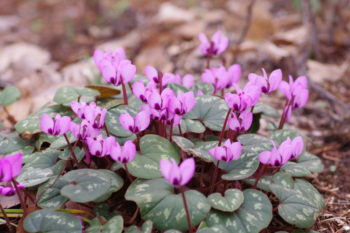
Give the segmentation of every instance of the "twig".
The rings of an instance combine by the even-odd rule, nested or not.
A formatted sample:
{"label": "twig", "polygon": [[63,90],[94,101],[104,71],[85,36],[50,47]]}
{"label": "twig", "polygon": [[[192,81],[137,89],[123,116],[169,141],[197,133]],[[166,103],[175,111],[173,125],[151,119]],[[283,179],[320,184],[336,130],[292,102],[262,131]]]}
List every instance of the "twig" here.
{"label": "twig", "polygon": [[236,62],[238,55],[238,51],[241,44],[244,40],[247,34],[251,24],[252,18],[253,8],[255,4],[256,0],[251,0],[248,6],[247,7],[247,11],[245,20],[245,24],[237,41],[235,44],[234,51],[235,51],[233,59],[233,63],[237,63]]}

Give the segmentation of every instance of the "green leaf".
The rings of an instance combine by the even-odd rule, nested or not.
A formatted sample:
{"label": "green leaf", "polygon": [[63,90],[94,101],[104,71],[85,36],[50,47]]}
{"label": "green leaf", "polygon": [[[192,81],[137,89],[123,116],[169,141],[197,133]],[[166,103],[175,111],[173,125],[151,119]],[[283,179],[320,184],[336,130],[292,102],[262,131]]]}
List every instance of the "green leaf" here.
{"label": "green leaf", "polygon": [[311,175],[311,173],[308,169],[297,163],[289,161],[281,168],[281,170],[287,173],[288,173],[294,177],[300,177],[307,176]]}
{"label": "green leaf", "polygon": [[39,133],[40,131],[40,122],[41,116],[44,112],[52,117],[56,115],[57,113],[63,116],[72,114],[70,107],[68,107],[60,105],[53,105],[51,106],[45,106],[42,108],[37,112],[33,114],[32,114],[23,120],[16,123],[15,128],[18,133],[22,134],[29,133],[27,134],[32,134]]}
{"label": "green leaf", "polygon": [[66,184],[61,190],[61,195],[67,197],[72,201],[81,203],[93,201],[99,198],[109,192],[112,185],[110,177],[103,172],[98,170],[88,169],[81,169],[77,170],[73,170],[69,172],[59,179],[64,182],[65,180]]}
{"label": "green leaf", "polygon": [[97,224],[86,229],[86,233],[97,233],[95,232],[104,233],[121,233],[123,230],[123,217],[119,215],[120,216],[115,216],[109,220],[106,224],[102,225],[99,224],[97,220]]}
{"label": "green leaf", "polygon": [[10,105],[16,101],[20,98],[21,94],[20,90],[15,87],[10,85],[11,86],[7,86],[1,91],[0,92],[0,105],[5,106],[5,107],[9,105]]}
{"label": "green leaf", "polygon": [[106,200],[115,192],[116,192],[122,188],[124,183],[123,179],[118,175],[112,171],[105,169],[100,169],[99,172],[102,172],[109,177],[111,181],[111,185],[107,193],[94,201],[97,202],[102,202]]}
{"label": "green leaf", "polygon": [[208,195],[208,199],[210,203],[213,208],[224,212],[232,212],[236,210],[240,207],[244,200],[244,197],[242,192],[238,189],[227,189],[224,196],[223,196],[219,193],[215,193]]}
{"label": "green leaf", "polygon": [[298,136],[303,136],[300,133],[294,130],[286,129],[280,129],[282,130],[277,130],[273,132],[270,136],[270,139],[274,141],[276,144],[277,147],[279,145],[289,137],[291,139],[293,139]]}
{"label": "green leaf", "polygon": [[221,176],[223,180],[239,180],[244,179],[249,177],[255,173],[259,166],[259,161],[256,154],[251,152],[247,152],[249,153],[244,153],[236,160],[230,161],[232,162],[227,162],[221,161],[219,165],[220,168],[225,170],[229,172],[228,173]]}
{"label": "green leaf", "polygon": [[128,228],[125,232],[126,233],[152,233],[153,225],[152,221],[148,220],[144,222],[141,229],[140,229],[136,226],[132,226]]}
{"label": "green leaf", "polygon": [[202,82],[198,82],[198,83],[190,89],[196,94],[198,90],[200,90],[206,95],[210,95],[214,92],[214,88],[211,84]]}
{"label": "green leaf", "polygon": [[254,107],[253,113],[262,113],[264,115],[275,118],[279,118],[280,116],[279,112],[276,109],[269,105],[262,103],[257,103]]}
{"label": "green leaf", "polygon": [[[200,145],[203,146],[200,148],[194,144],[194,143],[187,139],[183,137],[177,136],[173,136],[172,138],[175,144],[183,151],[196,157],[198,157],[202,159],[207,162],[214,162],[215,160],[208,152],[208,150],[204,149],[200,149],[204,147],[204,144]],[[217,145],[217,141],[215,141],[215,143],[208,142],[210,143],[209,145],[213,147]]]}
{"label": "green leaf", "polygon": [[[187,224],[185,211],[182,198],[180,194],[173,194],[173,187],[163,179],[156,179],[152,180],[136,180],[130,185],[125,195],[126,199],[136,202],[140,208],[143,219],[152,221],[157,229],[164,231],[168,229],[174,229],[182,231],[187,230]],[[206,215],[210,209],[210,205],[204,195],[197,191],[193,190],[185,191],[185,194],[191,218],[192,225],[197,225]]]}
{"label": "green leaf", "polygon": [[53,210],[47,209],[44,209],[33,212],[26,217],[23,223],[24,228],[27,232],[34,233],[40,232],[43,233],[82,233],[82,225],[80,220],[76,216],[69,213],[61,212],[57,212]]}
{"label": "green leaf", "polygon": [[54,97],[54,101],[59,104],[69,104],[73,101],[83,100],[86,102],[90,102],[94,100],[96,96],[100,95],[99,91],[93,89],[80,87],[66,86],[58,89]]}
{"label": "green leaf", "polygon": [[121,125],[119,121],[120,115],[124,113],[128,113],[133,117],[139,112],[130,106],[122,105],[108,111],[107,113],[105,122],[109,132],[114,135],[118,137],[128,137],[132,135],[132,132],[129,131],[124,129]]}
{"label": "green leaf", "polygon": [[28,168],[49,168],[53,166],[55,164],[59,154],[60,154],[60,151],[47,149],[47,150],[41,152],[37,152],[27,155],[26,154],[23,158],[23,163],[24,161],[25,165],[23,168],[25,170]]}
{"label": "green leaf", "polygon": [[317,156],[305,151],[305,152],[296,158],[298,165],[299,165],[307,169],[311,172],[319,172],[323,171],[324,167],[320,158]]}
{"label": "green leaf", "polygon": [[22,152],[25,154],[31,153],[34,149],[34,148],[35,147],[31,146],[30,141],[23,140],[16,132],[13,132],[8,134],[0,133],[0,154],[8,155],[11,154],[18,152]]}
{"label": "green leaf", "polygon": [[33,169],[28,169],[24,171],[16,178],[17,182],[26,187],[32,187],[40,184],[45,182],[54,175],[53,170],[49,168],[31,168]]}
{"label": "green leaf", "polygon": [[253,153],[256,155],[257,155],[261,152],[266,150],[270,150],[272,149],[272,145],[269,139],[263,136],[256,134],[243,134],[238,137],[238,141],[243,145],[243,152],[248,153]]}
{"label": "green leaf", "polygon": [[196,232],[199,233],[229,233],[224,226],[220,225],[216,225],[208,228],[198,229],[200,230]]}
{"label": "green leaf", "polygon": [[179,90],[180,91],[184,93],[189,92],[189,89],[179,84],[173,83],[171,83],[166,86],[173,90],[175,94],[177,94]]}
{"label": "green leaf", "polygon": [[324,203],[322,197],[314,187],[309,183],[303,180],[297,179],[294,185],[294,188],[292,189],[279,185],[274,184],[270,185],[272,191],[277,197],[280,201],[278,208],[278,212],[281,217],[287,222],[298,227],[303,228],[307,228],[312,226],[315,222],[318,215],[323,207]]}
{"label": "green leaf", "polygon": [[[197,120],[187,119],[182,119],[181,121],[180,128],[181,126],[181,133],[183,134],[187,132],[198,133],[202,133],[204,132],[206,128],[205,127],[201,122]],[[173,134],[180,134],[179,127],[179,126],[174,126],[173,129]]]}
{"label": "green leaf", "polygon": [[127,164],[128,169],[131,174],[136,177],[147,179],[157,178],[162,177],[160,170],[160,163],[159,165],[161,159],[167,159],[172,158],[179,162],[180,158],[176,149],[168,140],[164,138],[157,135],[153,135],[149,134],[142,137],[140,141],[140,150],[141,154],[138,154],[133,161]]}
{"label": "green leaf", "polygon": [[56,177],[52,177],[49,181],[45,183],[40,186],[37,192],[37,199],[40,198],[38,202],[38,205],[43,208],[51,208],[56,209],[60,208],[63,204],[67,202],[69,199],[65,197],[60,194],[60,191],[65,184],[66,186],[66,182],[58,179],[54,185],[52,185]]}
{"label": "green leaf", "polygon": [[244,201],[240,208],[236,211],[232,213],[227,213],[215,210],[212,210],[206,220],[208,226],[222,225],[226,228],[228,232],[251,233],[258,233],[263,229],[267,227],[272,219],[272,206],[267,196],[263,193],[259,191],[252,189],[248,189],[243,191],[244,197]]}
{"label": "green leaf", "polygon": [[185,119],[198,119],[202,120],[205,126],[214,131],[221,131],[224,120],[228,111],[228,108],[225,101],[219,97],[213,96],[204,95],[202,96],[196,96],[196,104],[194,108],[184,116]]}

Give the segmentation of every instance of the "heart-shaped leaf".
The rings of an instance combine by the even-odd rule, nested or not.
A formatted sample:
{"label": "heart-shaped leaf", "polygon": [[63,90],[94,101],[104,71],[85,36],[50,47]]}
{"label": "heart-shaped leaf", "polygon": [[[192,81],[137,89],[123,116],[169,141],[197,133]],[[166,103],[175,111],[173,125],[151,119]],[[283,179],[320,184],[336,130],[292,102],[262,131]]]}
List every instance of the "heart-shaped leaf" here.
{"label": "heart-shaped leaf", "polygon": [[97,221],[94,223],[97,223],[93,225],[86,229],[86,233],[97,233],[95,232],[104,233],[121,233],[123,230],[123,217],[119,215],[120,216],[115,216],[109,220],[106,224],[102,225]]}
{"label": "heart-shaped leaf", "polygon": [[181,127],[181,133],[183,134],[187,132],[196,133],[202,133],[205,131],[205,127],[201,122],[197,120],[187,119],[182,119],[181,124],[178,126],[174,126],[173,129],[173,134],[180,134],[180,130],[179,127]]}
{"label": "heart-shaped leaf", "polygon": [[[184,231],[188,228],[183,201],[180,194],[173,194],[173,187],[163,179],[156,179],[152,180],[136,180],[130,185],[125,195],[126,199],[136,202],[140,208],[143,219],[152,221],[157,229],[164,231],[168,229],[174,229]],[[185,191],[185,194],[189,210],[192,224],[197,225],[206,216],[210,209],[210,205],[204,195],[197,191],[193,190]]]}
{"label": "heart-shaped leaf", "polygon": [[224,226],[220,225],[216,225],[211,227],[208,228],[208,227],[201,229],[198,230],[197,233],[229,233]]}
{"label": "heart-shaped leaf", "polygon": [[288,173],[294,177],[300,177],[307,176],[311,175],[311,173],[308,169],[301,165],[297,163],[289,161],[281,168],[281,170],[287,173]]}
{"label": "heart-shaped leaf", "polygon": [[5,106],[11,105],[13,103],[18,99],[20,98],[21,94],[21,92],[14,86],[10,86],[12,85],[5,87],[4,89],[0,91],[0,105]]}
{"label": "heart-shaped leaf", "polygon": [[179,157],[178,152],[174,146],[166,139],[157,135],[153,135],[149,134],[142,137],[140,141],[140,148],[141,154],[138,154],[133,161],[127,164],[128,169],[130,173],[134,176],[141,178],[147,179],[158,178],[162,176],[160,170],[160,166],[159,164],[161,159],[167,159],[172,158],[179,162],[180,158]]}
{"label": "heart-shaped leaf", "polygon": [[34,233],[75,233],[82,233],[82,225],[80,219],[72,214],[63,212],[57,212],[53,210],[49,209],[44,209],[33,212],[26,217],[23,223],[24,228],[27,232]]}
{"label": "heart-shaped leaf", "polygon": [[41,184],[45,182],[54,175],[54,173],[52,169],[48,168],[32,168],[24,171],[16,178],[17,182],[26,187],[32,187]]}
{"label": "heart-shaped leaf", "polygon": [[272,191],[277,197],[280,201],[278,208],[278,212],[281,217],[287,222],[298,227],[302,228],[306,228],[311,227],[314,223],[318,215],[323,207],[324,202],[321,196],[315,188],[309,183],[298,178],[295,182],[293,189],[292,189],[279,185],[272,184],[270,187]]}
{"label": "heart-shaped leaf", "polygon": [[69,107],[61,105],[53,105],[51,106],[46,106],[42,108],[37,112],[33,114],[32,114],[23,120],[16,123],[15,128],[18,133],[23,134],[34,134],[40,132],[40,125],[41,114],[46,113],[52,117],[55,116],[58,112],[61,116],[65,115],[69,115],[73,113],[72,112]]}
{"label": "heart-shaped leaf", "polygon": [[34,149],[33,145],[32,147],[29,141],[24,140],[15,132],[7,134],[1,133],[0,134],[0,154],[8,155],[17,152],[22,152],[25,154],[31,153]]}
{"label": "heart-shaped leaf", "polygon": [[223,196],[219,193],[215,193],[208,195],[208,199],[212,207],[212,208],[225,212],[232,212],[236,210],[240,207],[244,200],[244,197],[242,192],[238,189],[227,189],[224,196]]}
{"label": "heart-shaped leaf", "polygon": [[323,171],[324,167],[320,158],[317,156],[305,151],[304,153],[303,153],[296,159],[298,164],[299,165],[307,169],[311,172],[319,172]]}
{"label": "heart-shaped leaf", "polygon": [[108,193],[112,185],[110,177],[103,172],[97,170],[89,169],[81,169],[77,170],[72,170],[59,179],[67,184],[61,188],[61,195],[66,197],[70,199],[71,201],[84,203],[85,202],[93,201]]}
{"label": "heart-shaped leaf", "polygon": [[136,226],[132,226],[128,228],[125,232],[126,233],[151,233],[153,228],[153,224],[152,221],[148,220],[144,222],[141,229],[140,229]]}
{"label": "heart-shaped leaf", "polygon": [[93,89],[87,88],[69,86],[65,86],[58,89],[54,97],[54,101],[59,104],[69,104],[73,101],[75,101],[82,100],[86,102],[90,102],[93,101],[95,97],[100,95],[99,91]]}
{"label": "heart-shaped leaf", "polygon": [[244,197],[244,201],[240,208],[236,211],[232,213],[227,213],[216,210],[212,210],[207,217],[206,222],[208,226],[222,225],[226,228],[228,232],[255,233],[257,233],[268,226],[272,218],[272,206],[267,196],[263,193],[259,191],[252,189],[248,189],[243,191]]}
{"label": "heart-shaped leaf", "polygon": [[60,208],[63,204],[67,202],[69,199],[61,195],[60,192],[61,188],[67,183],[58,179],[54,185],[53,182],[55,181],[56,177],[52,177],[49,181],[45,183],[40,186],[37,192],[37,200],[39,197],[38,205],[43,208],[47,208],[56,209]]}
{"label": "heart-shaped leaf", "polygon": [[224,120],[228,111],[228,108],[225,101],[221,98],[214,96],[205,95],[201,96],[196,96],[196,105],[191,111],[186,114],[184,118],[189,119],[201,119],[206,127],[214,131],[221,131]]}
{"label": "heart-shaped leaf", "polygon": [[99,172],[102,172],[109,177],[111,181],[111,185],[107,193],[94,201],[97,202],[102,202],[106,200],[115,192],[116,192],[121,189],[124,183],[123,179],[118,175],[112,171],[105,169],[100,169]]}
{"label": "heart-shaped leaf", "polygon": [[121,125],[119,119],[121,114],[125,113],[129,113],[132,116],[134,116],[139,112],[130,106],[122,105],[108,111],[106,117],[105,122],[109,132],[114,135],[118,137],[128,137],[132,135],[132,132],[129,131],[124,129]]}
{"label": "heart-shaped leaf", "polygon": [[279,145],[285,140],[289,137],[291,139],[293,139],[298,136],[303,136],[300,133],[294,130],[286,129],[280,129],[282,130],[277,130],[273,132],[270,136],[270,139],[274,141],[278,147],[278,145]]}
{"label": "heart-shaped leaf", "polygon": [[207,148],[209,144],[210,148],[214,147],[217,145],[217,141],[213,142],[204,142],[207,144],[201,144],[200,146],[196,146],[194,143],[187,139],[183,137],[177,136],[173,136],[172,138],[176,145],[183,151],[196,157],[198,157],[202,159],[207,162],[214,162],[215,160],[208,152],[209,149],[201,149],[207,146]]}
{"label": "heart-shaped leaf", "polygon": [[269,105],[262,103],[257,103],[254,107],[253,113],[262,113],[264,115],[275,118],[279,118],[280,116],[279,112],[276,109]]}
{"label": "heart-shaped leaf", "polygon": [[199,89],[203,94],[207,95],[211,95],[214,91],[214,87],[210,84],[209,83],[199,82],[200,83],[196,83],[196,85],[194,85],[191,89],[196,95],[198,91]]}
{"label": "heart-shaped leaf", "polygon": [[228,173],[221,176],[223,180],[239,180],[244,179],[249,177],[255,173],[259,166],[259,161],[258,161],[256,153],[248,152],[247,153],[243,153],[239,158],[239,159],[228,162],[221,161],[219,167],[222,169],[226,170]]}

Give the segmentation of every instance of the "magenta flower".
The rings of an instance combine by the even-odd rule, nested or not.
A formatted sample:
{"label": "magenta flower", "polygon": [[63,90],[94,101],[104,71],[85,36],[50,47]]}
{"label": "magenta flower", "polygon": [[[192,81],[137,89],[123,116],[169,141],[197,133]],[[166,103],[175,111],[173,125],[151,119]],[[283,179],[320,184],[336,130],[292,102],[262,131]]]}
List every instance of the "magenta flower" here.
{"label": "magenta flower", "polygon": [[136,66],[132,64],[130,60],[125,59],[125,53],[122,53],[121,50],[112,54],[108,53],[109,52],[104,53],[98,49],[94,54],[94,60],[100,71],[104,80],[117,86],[119,85],[128,83],[135,75],[136,71]]}
{"label": "magenta flower", "polygon": [[135,159],[136,153],[136,148],[135,144],[131,141],[126,141],[128,142],[125,142],[124,146],[120,146],[117,142],[114,146],[112,146],[110,155],[113,160],[118,161],[125,164],[130,162]]}
{"label": "magenta flower", "polygon": [[151,66],[146,66],[145,69],[145,74],[148,80],[157,84],[159,84],[162,74],[153,67]]}
{"label": "magenta flower", "polygon": [[199,38],[201,43],[199,47],[203,55],[210,56],[218,55],[222,53],[227,49],[228,45],[228,38],[224,36],[221,35],[223,34],[219,31],[217,31],[212,37],[210,42],[208,39],[202,32],[199,36]]}
{"label": "magenta flower", "polygon": [[97,137],[88,137],[86,140],[87,146],[88,144],[89,151],[91,154],[99,157],[103,157],[107,155],[110,155],[111,151],[111,149],[116,143],[115,138],[111,136],[106,138],[107,139],[103,139],[102,135],[98,135]]}
{"label": "magenta flower", "polygon": [[163,176],[168,182],[178,188],[185,185],[190,181],[194,174],[195,168],[195,162],[193,158],[187,158],[189,159],[185,159],[179,167],[174,159],[162,159],[160,162],[160,169]]}
{"label": "magenta flower", "polygon": [[293,101],[289,104],[291,105],[293,109],[298,108],[305,106],[308,100],[309,93],[308,86],[307,77],[303,76],[298,77],[294,82],[292,76],[289,76],[289,83],[285,82],[287,81],[282,81],[280,85],[280,90],[286,97],[289,101]]}
{"label": "magenta flower", "polygon": [[187,88],[191,88],[194,84],[194,79],[193,75],[187,74],[182,77],[178,74],[169,73],[165,73],[163,77],[163,80],[162,85],[165,86],[171,83],[178,84],[183,86]]}
{"label": "magenta flower", "polygon": [[236,113],[233,113],[231,118],[228,124],[229,124],[229,128],[232,130],[240,133],[245,132],[250,129],[253,120],[253,116],[252,112],[248,111],[243,111],[245,112],[240,113],[238,117]]}
{"label": "magenta flower", "polygon": [[12,155],[6,156],[0,159],[0,182],[7,182],[11,181],[14,177],[18,176],[22,170],[23,156],[23,154],[21,153],[17,153]]}
{"label": "magenta flower", "polygon": [[202,83],[203,82],[204,82],[212,84],[215,90],[214,92],[218,90],[220,90],[226,88],[230,83],[231,82],[230,75],[226,70],[224,66],[219,66],[221,67],[206,69],[204,72],[201,76]]}
{"label": "magenta flower", "polygon": [[230,66],[227,72],[229,77],[228,80],[229,80],[227,84],[226,83],[226,88],[230,88],[232,85],[237,84],[240,80],[242,74],[242,70],[240,65],[238,64],[232,64],[234,65]]}
{"label": "magenta flower", "polygon": [[281,143],[277,150],[275,143],[271,140],[272,146],[273,144],[273,149],[270,151],[265,151],[260,153],[259,155],[259,159],[262,164],[265,164],[275,166],[282,166],[287,162],[288,162],[292,155],[294,150],[290,140],[288,137],[288,139]]}
{"label": "magenta flower", "polygon": [[254,85],[246,85],[244,89],[242,90],[236,85],[235,84],[235,88],[237,92],[236,94],[228,93],[225,94],[225,100],[229,108],[237,112],[241,112],[245,111],[256,104],[258,101],[260,96],[260,92],[258,87]]}
{"label": "magenta flower", "polygon": [[70,117],[66,116],[61,117],[58,113],[53,120],[48,114],[44,114],[41,116],[40,125],[40,129],[44,132],[50,134],[54,136],[66,134],[65,133],[69,130],[71,119]]}
{"label": "magenta flower", "polygon": [[223,146],[217,146],[213,148],[208,151],[210,155],[214,157],[217,160],[223,160],[226,162],[230,162],[230,161],[238,159],[241,155],[242,151],[242,146],[240,142],[233,142],[232,144],[229,138],[228,140],[226,140]]}
{"label": "magenta flower", "polygon": [[169,106],[170,107],[170,111],[174,113],[175,114],[182,116],[186,114],[188,112],[192,110],[195,105],[196,102],[195,97],[193,92],[189,92],[185,93],[179,93],[177,97],[172,98],[172,99]]}
{"label": "magenta flower", "polygon": [[160,95],[157,90],[155,90],[149,95],[148,102],[151,108],[152,108],[158,111],[163,110],[169,107],[169,103],[175,98],[174,92],[169,88],[165,88]]}
{"label": "magenta flower", "polygon": [[83,121],[79,124],[77,124],[73,122],[70,123],[70,130],[73,134],[76,139],[84,141],[89,137],[95,137],[100,134],[100,130],[95,128],[91,125],[91,123],[86,120],[81,120]]}
{"label": "magenta flower", "polygon": [[[79,102],[75,101],[72,101],[70,104],[71,108],[76,115],[80,118],[85,119],[85,115],[84,114],[86,105],[87,106],[89,105],[84,101]],[[91,103],[89,104],[91,105],[95,105],[93,104],[97,105],[93,102]]]}
{"label": "magenta flower", "polygon": [[300,155],[301,155],[304,149],[304,142],[302,137],[300,135],[292,140],[289,138],[287,138],[286,142],[290,144],[292,148],[292,153],[290,159],[290,160],[294,160],[295,159]]}
{"label": "magenta flower", "polygon": [[146,111],[141,111],[134,117],[133,117],[128,113],[121,114],[119,120],[122,127],[126,130],[128,130],[136,134],[142,131],[143,131],[149,126],[150,122],[150,114]]}
{"label": "magenta flower", "polygon": [[262,68],[263,74],[263,76],[259,76],[259,75],[253,73],[249,74],[249,82],[260,87],[262,92],[266,94],[270,93],[275,90],[279,87],[282,79],[282,71],[279,69],[273,71],[269,76],[267,75],[265,70],[263,69]]}
{"label": "magenta flower", "polygon": [[106,114],[107,114],[107,109],[104,109],[97,106],[93,107],[94,105],[90,106],[86,106],[84,110],[84,115],[86,120],[91,124],[93,128],[97,129],[101,129],[104,127]]}
{"label": "magenta flower", "polygon": [[156,84],[153,82],[149,82],[145,88],[145,85],[141,82],[134,82],[132,86],[132,88],[133,94],[143,102],[146,103],[148,102],[148,98],[151,93],[156,89]]}

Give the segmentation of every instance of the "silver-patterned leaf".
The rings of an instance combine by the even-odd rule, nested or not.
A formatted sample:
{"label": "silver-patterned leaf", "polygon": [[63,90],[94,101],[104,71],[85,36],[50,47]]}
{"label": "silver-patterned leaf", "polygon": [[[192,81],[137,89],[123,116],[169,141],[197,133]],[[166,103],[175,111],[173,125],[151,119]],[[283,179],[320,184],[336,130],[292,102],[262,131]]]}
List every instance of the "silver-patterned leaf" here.
{"label": "silver-patterned leaf", "polygon": [[73,101],[75,101],[82,100],[86,102],[90,102],[94,100],[95,97],[100,95],[100,92],[96,90],[88,88],[78,87],[69,86],[65,86],[58,89],[54,97],[54,101],[59,104],[69,104]]}
{"label": "silver-patterned leaf", "polygon": [[121,114],[125,113],[129,113],[131,116],[135,116],[138,112],[137,110],[129,106],[123,105],[121,105],[108,111],[106,117],[105,122],[109,132],[114,135],[118,137],[129,137],[134,134],[133,133],[129,131],[124,129],[121,125],[119,119]]}
{"label": "silver-patterned leaf", "polygon": [[208,196],[208,200],[213,208],[224,212],[232,212],[236,210],[240,207],[244,200],[243,192],[238,189],[227,189],[225,192],[224,196],[221,195],[221,193],[215,193],[211,194]]}
{"label": "silver-patterned leaf", "polygon": [[228,173],[221,176],[223,180],[239,180],[244,179],[249,177],[255,173],[259,166],[259,161],[256,154],[251,152],[247,152],[249,153],[243,153],[240,157],[239,159],[228,162],[221,161],[219,167],[222,169],[226,170]]}
{"label": "silver-patterned leaf", "polygon": [[96,225],[93,225],[87,228],[85,232],[88,233],[121,233],[123,230],[123,226],[124,220],[123,222],[123,217],[119,215],[120,216],[115,216],[110,219],[106,224],[102,225],[97,221],[96,220]]}

